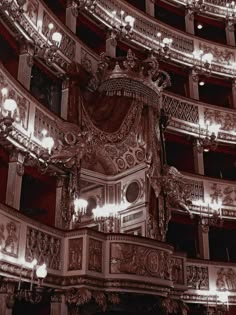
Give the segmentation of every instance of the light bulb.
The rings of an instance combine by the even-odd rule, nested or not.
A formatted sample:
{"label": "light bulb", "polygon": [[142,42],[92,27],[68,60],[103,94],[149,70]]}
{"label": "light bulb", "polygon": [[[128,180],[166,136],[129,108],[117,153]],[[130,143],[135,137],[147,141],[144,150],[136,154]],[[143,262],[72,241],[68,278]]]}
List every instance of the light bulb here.
{"label": "light bulb", "polygon": [[40,279],[44,279],[47,275],[47,269],[46,264],[42,264],[44,265],[39,266],[36,271],[36,276]]}
{"label": "light bulb", "polygon": [[12,99],[6,99],[3,105],[3,107],[6,111],[13,112],[16,110],[17,106],[16,101]]}

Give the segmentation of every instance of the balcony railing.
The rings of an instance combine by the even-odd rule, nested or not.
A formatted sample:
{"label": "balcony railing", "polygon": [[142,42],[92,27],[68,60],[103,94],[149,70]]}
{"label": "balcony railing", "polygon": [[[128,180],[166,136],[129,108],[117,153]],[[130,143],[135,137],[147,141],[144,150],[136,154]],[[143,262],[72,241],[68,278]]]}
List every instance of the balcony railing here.
{"label": "balcony railing", "polygon": [[[221,45],[186,34],[162,23],[138,11],[127,3],[120,0],[114,1],[110,1],[100,0],[91,14],[107,27],[111,29],[114,22],[113,11],[124,11],[124,14],[135,18],[135,22],[132,39],[132,43],[142,48],[157,50],[160,46],[160,39],[168,38],[172,38],[173,40],[170,50],[172,61],[189,66],[191,68],[195,65],[196,61],[193,54],[202,50],[205,54],[209,53],[213,54],[213,59],[211,65],[211,72],[223,76],[234,78],[235,74],[236,50],[225,45]],[[73,34],[53,15],[51,11],[40,2],[33,12],[26,9],[26,12],[20,15],[15,14],[19,9],[14,1],[12,7],[12,14],[8,14],[2,9],[2,17],[6,24],[10,23],[16,34],[21,33],[24,37],[40,47],[44,46],[48,44],[47,32],[49,23],[54,23],[54,29],[62,34],[62,41],[53,63],[55,68],[63,72],[71,61],[83,62],[93,70],[96,58],[93,53],[80,42],[77,37]],[[157,38],[157,33],[161,33],[161,38]],[[88,7],[87,12],[90,13]]]}

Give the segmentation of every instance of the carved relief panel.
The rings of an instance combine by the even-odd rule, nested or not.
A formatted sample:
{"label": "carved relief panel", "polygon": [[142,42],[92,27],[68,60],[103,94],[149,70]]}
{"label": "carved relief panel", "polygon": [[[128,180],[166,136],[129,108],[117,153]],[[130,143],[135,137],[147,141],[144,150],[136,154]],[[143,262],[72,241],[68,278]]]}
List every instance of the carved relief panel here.
{"label": "carved relief panel", "polygon": [[227,268],[221,267],[223,268],[218,268],[216,272],[216,286],[217,290],[224,291],[236,291],[236,269],[234,268]]}
{"label": "carved relief panel", "polygon": [[52,269],[59,270],[61,267],[61,240],[51,235],[41,231],[35,229],[30,227],[27,228],[26,250],[25,255],[25,260],[30,263],[35,257],[39,264],[46,263],[47,267]]}
{"label": "carved relief panel", "polygon": [[20,223],[12,219],[1,214],[0,215],[0,248],[2,252],[3,253],[14,257],[18,257],[19,244],[20,234]]}
{"label": "carved relief panel", "polygon": [[25,14],[27,15],[31,22],[34,22],[32,23],[37,24],[38,12],[39,2],[36,0],[27,0],[25,5],[24,6]]}
{"label": "carved relief panel", "polygon": [[89,255],[88,266],[88,270],[98,272],[102,272],[102,260],[103,254],[102,243],[103,242],[98,240],[90,238],[89,241]]}
{"label": "carved relief panel", "polygon": [[140,276],[153,277],[165,280],[172,280],[172,270],[171,257],[170,253],[164,251],[160,249],[149,248],[142,246],[132,244],[124,243],[112,243],[110,247],[110,272],[113,274],[132,274]]}
{"label": "carved relief panel", "polygon": [[207,266],[202,266],[188,265],[186,268],[187,280],[187,284],[188,288],[190,288],[200,290],[209,290],[209,271]]}
{"label": "carved relief panel", "polygon": [[82,264],[83,246],[83,239],[81,236],[80,238],[72,239],[69,240],[69,249],[68,253],[69,257],[68,264],[68,271],[77,270],[81,270],[82,268]]}

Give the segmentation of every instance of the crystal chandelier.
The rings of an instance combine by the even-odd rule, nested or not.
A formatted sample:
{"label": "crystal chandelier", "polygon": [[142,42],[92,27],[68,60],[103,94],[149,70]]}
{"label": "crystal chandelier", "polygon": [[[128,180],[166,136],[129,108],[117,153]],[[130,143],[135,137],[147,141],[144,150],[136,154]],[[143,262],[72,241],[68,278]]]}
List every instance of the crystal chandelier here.
{"label": "crystal chandelier", "polygon": [[212,61],[214,57],[212,53],[204,53],[203,49],[198,51],[194,51],[193,54],[194,63],[193,70],[196,74],[201,75],[205,75],[209,76],[211,73],[212,65]]}

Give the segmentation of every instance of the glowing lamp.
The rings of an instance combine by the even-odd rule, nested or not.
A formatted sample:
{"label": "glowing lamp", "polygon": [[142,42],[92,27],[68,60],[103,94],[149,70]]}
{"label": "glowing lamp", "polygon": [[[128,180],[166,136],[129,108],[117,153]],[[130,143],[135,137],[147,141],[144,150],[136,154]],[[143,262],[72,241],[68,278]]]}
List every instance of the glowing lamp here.
{"label": "glowing lamp", "polygon": [[47,275],[47,268],[45,262],[44,264],[38,267],[36,271],[36,274],[37,278],[42,279],[44,279]]}
{"label": "glowing lamp", "polygon": [[16,110],[17,106],[16,101],[12,99],[6,99],[4,102],[3,106],[4,110],[8,111],[9,112],[14,112]]}
{"label": "glowing lamp", "polygon": [[52,35],[52,40],[57,43],[58,47],[60,45],[62,38],[62,34],[58,32],[54,32]]}
{"label": "glowing lamp", "polygon": [[47,148],[50,154],[52,149],[52,148],[54,145],[54,139],[51,137],[44,137],[42,140],[42,145],[46,150]]}
{"label": "glowing lamp", "polygon": [[84,214],[88,205],[88,204],[87,200],[80,198],[76,198],[74,201],[75,213],[77,214],[79,212],[82,214]]}

